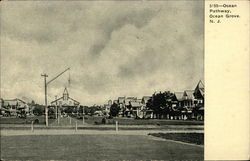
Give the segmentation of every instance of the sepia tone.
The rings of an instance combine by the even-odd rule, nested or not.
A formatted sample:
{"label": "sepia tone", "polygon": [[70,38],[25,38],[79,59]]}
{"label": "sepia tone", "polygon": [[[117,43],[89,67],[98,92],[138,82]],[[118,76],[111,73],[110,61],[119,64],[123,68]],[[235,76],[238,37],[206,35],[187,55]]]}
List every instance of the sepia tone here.
{"label": "sepia tone", "polygon": [[73,1],[68,2],[60,1],[32,1],[4,2],[1,6],[1,139],[1,160],[7,160],[171,160],[204,160],[204,104],[205,100],[204,67],[204,2],[188,1]]}

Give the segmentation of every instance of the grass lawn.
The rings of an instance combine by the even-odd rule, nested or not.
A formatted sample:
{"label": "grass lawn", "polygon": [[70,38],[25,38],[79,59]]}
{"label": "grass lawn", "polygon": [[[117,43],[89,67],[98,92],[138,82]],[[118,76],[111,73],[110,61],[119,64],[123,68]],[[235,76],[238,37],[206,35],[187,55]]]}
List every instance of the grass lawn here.
{"label": "grass lawn", "polygon": [[167,141],[155,140],[148,136],[126,135],[33,135],[29,136],[1,136],[1,159],[6,160],[77,160],[134,160],[138,159],[143,160],[203,160],[204,147],[195,146],[178,143]]}
{"label": "grass lawn", "polygon": [[183,142],[196,144],[200,145],[204,145],[204,133],[152,133],[148,134],[150,135],[162,138],[178,141],[182,141]]}
{"label": "grass lawn", "polygon": [[[45,116],[28,116],[25,118],[12,117],[14,116],[10,117],[1,117],[0,120],[0,124],[31,124],[32,121],[36,120],[40,121],[36,124],[45,124]],[[49,119],[49,123],[51,123],[55,121],[55,119]]]}
{"label": "grass lawn", "polygon": [[[157,119],[143,119],[125,118],[112,118],[114,119],[109,119],[105,120],[108,122],[105,124],[115,124],[115,121],[118,121],[120,125],[204,125],[204,123],[203,121],[199,121],[181,120],[175,120]],[[95,124],[95,122],[99,124],[103,121],[102,120],[103,117],[85,116],[85,122],[89,124]]]}

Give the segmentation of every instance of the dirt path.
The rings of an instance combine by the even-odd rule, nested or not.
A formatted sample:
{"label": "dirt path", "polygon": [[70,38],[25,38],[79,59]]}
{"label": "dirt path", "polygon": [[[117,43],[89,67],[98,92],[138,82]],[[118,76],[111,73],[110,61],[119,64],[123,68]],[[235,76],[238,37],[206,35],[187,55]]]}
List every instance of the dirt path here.
{"label": "dirt path", "polygon": [[127,135],[148,135],[148,133],[160,133],[158,132],[167,133],[204,133],[204,131],[202,130],[174,130],[170,131],[166,130],[121,130],[117,132],[118,131],[112,130],[82,130],[66,129],[61,130],[45,129],[42,130],[40,129],[32,131],[30,130],[1,130],[1,134],[2,136],[29,135],[74,135],[97,134],[103,135],[108,134]]}

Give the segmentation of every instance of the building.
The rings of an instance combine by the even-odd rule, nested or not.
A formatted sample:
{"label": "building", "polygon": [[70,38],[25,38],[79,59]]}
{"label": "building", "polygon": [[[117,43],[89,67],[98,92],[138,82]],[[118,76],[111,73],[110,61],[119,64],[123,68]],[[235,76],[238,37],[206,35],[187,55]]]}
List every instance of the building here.
{"label": "building", "polygon": [[29,108],[28,104],[24,101],[20,99],[17,98],[13,99],[2,99],[1,97],[1,114],[6,115],[17,116],[19,114],[25,112],[23,113],[27,113],[29,112]]}
{"label": "building", "polygon": [[204,88],[204,83],[203,85],[202,81],[199,81],[194,91],[194,102],[196,106],[199,106],[204,107],[204,93],[205,89]]}
{"label": "building", "polygon": [[142,99],[141,103],[144,105],[146,105],[148,101],[153,97],[149,96],[143,96]]}
{"label": "building", "polygon": [[63,96],[51,102],[51,105],[54,106],[68,106],[70,107],[73,106],[71,107],[75,106],[79,106],[80,104],[80,102],[79,102],[74,99],[70,97],[69,98],[69,94],[67,89],[66,86],[62,95]]}
{"label": "building", "polygon": [[200,120],[204,120],[204,105],[205,101],[204,103],[205,90],[204,85],[201,80],[200,80],[197,85],[194,91],[194,100],[195,108],[194,113],[197,119]]}
{"label": "building", "polygon": [[186,90],[183,92],[176,92],[174,93],[174,97],[172,101],[172,110],[177,112],[173,112],[177,117],[181,116],[181,119],[189,119],[204,120],[204,94],[205,90],[204,89],[204,84],[201,82],[203,81],[199,81],[195,89],[193,90]]}

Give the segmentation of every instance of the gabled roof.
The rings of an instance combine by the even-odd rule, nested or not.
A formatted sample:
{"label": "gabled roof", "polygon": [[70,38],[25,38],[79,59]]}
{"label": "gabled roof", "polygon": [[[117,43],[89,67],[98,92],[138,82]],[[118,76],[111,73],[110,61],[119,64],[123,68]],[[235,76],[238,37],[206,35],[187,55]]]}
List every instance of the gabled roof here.
{"label": "gabled roof", "polygon": [[59,98],[51,102],[51,104],[56,102],[64,98],[62,97]]}
{"label": "gabled roof", "polygon": [[200,80],[197,85],[194,91],[194,93],[196,93],[200,92],[200,93],[204,98],[204,91],[205,93],[204,85],[201,80]]}
{"label": "gabled roof", "polygon": [[27,103],[22,100],[17,98],[15,99],[13,99],[3,100],[3,105],[6,106],[10,105],[11,106],[21,105],[25,105]]}
{"label": "gabled roof", "polygon": [[[194,99],[194,90],[185,90],[184,93],[184,95],[183,95],[185,99],[190,99]],[[185,98],[185,97],[186,97],[187,98]]]}
{"label": "gabled roof", "polygon": [[175,92],[174,95],[175,95],[177,100],[180,101],[184,100],[183,99],[184,92]]}
{"label": "gabled roof", "polygon": [[[51,102],[51,104],[52,104],[60,100],[63,100],[63,97],[61,97]],[[74,103],[80,104],[80,102],[79,102],[74,99],[70,97],[67,98],[71,100],[75,102]]]}
{"label": "gabled roof", "polygon": [[80,104],[80,102],[79,102],[74,99],[70,97],[68,98],[74,101],[74,103]]}
{"label": "gabled roof", "polygon": [[60,100],[63,100],[63,97],[65,95],[67,95],[67,99],[72,99],[70,100],[74,101],[74,104],[80,104],[80,102],[79,102],[74,99],[70,97],[69,98],[69,94],[67,88],[65,87],[63,94],[63,96],[55,100],[50,103],[52,104]]}
{"label": "gabled roof", "polygon": [[124,103],[125,99],[125,97],[118,97],[118,102],[120,103]]}

